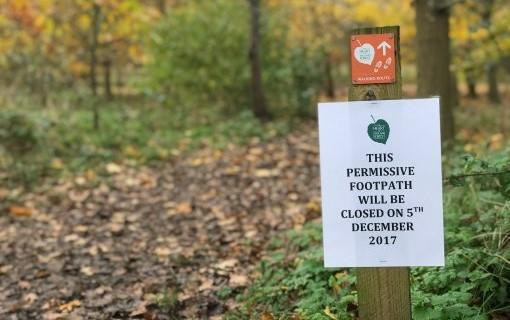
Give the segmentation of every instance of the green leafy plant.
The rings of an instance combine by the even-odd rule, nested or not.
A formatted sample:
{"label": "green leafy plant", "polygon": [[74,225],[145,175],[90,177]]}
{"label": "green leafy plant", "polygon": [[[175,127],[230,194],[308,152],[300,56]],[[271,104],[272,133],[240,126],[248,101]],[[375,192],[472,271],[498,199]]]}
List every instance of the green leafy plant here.
{"label": "green leafy plant", "polygon": [[[454,184],[451,179],[446,180],[444,202],[445,235],[447,256],[445,268],[420,267],[411,269],[413,318],[418,320],[497,319],[510,315],[510,289],[510,182],[509,175],[505,172],[510,164],[508,152],[504,151],[481,158],[471,155],[453,157],[445,166],[451,177],[455,176],[457,180]],[[246,292],[238,297],[243,306],[230,314],[231,319],[257,318],[265,311],[280,319],[340,319],[355,318],[357,309],[356,281],[354,274],[347,270],[328,271],[323,267],[322,254],[321,229],[317,223],[310,223],[300,231],[291,231],[273,242],[267,247],[271,254],[260,265],[260,276]]]}
{"label": "green leafy plant", "polygon": [[[163,100],[174,112],[179,121],[186,117],[199,115],[212,110],[219,113],[230,114],[249,109],[250,101],[250,75],[248,53],[250,32],[249,27],[249,13],[246,1],[216,0],[218,1],[190,1],[183,5],[172,10],[151,35],[149,44],[155,62],[148,66],[149,76],[146,92]],[[323,81],[322,65],[326,57],[322,52],[309,50],[304,44],[290,44],[286,32],[289,22],[285,12],[272,8],[272,10],[263,10],[261,21],[262,45],[261,56],[263,68],[262,74],[265,91],[273,113],[278,114],[308,116],[312,114],[312,103],[316,98]],[[282,30],[279,32],[271,32],[271,30]]]}

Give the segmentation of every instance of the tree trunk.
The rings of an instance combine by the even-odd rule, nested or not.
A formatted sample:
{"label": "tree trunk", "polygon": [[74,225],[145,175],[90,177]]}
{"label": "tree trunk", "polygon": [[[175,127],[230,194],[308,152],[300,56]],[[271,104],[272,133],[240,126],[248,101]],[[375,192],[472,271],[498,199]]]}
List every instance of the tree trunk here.
{"label": "tree trunk", "polygon": [[486,65],[487,71],[487,77],[488,85],[489,89],[488,94],[489,101],[493,103],[500,103],[501,101],[498,88],[498,82],[497,78],[498,64],[494,62],[491,62]]}
{"label": "tree trunk", "polygon": [[111,60],[106,58],[103,62],[104,74],[104,89],[105,95],[108,100],[111,100],[113,96],[112,92],[111,79]]}
{"label": "tree trunk", "polygon": [[454,73],[456,72],[451,72],[451,94],[452,96],[451,103],[453,109],[459,105],[459,99],[458,82],[457,75]]}
{"label": "tree trunk", "polygon": [[158,9],[162,15],[166,14],[166,0],[157,0],[157,5]]}
{"label": "tree trunk", "polygon": [[454,121],[452,109],[453,99],[451,89],[450,56],[449,25],[449,10],[447,6],[439,6],[435,0],[433,7],[429,0],[415,0],[416,12],[417,46],[417,73],[418,95],[424,97],[435,95],[439,95],[441,102],[441,134],[443,142],[449,141],[454,138]]}
{"label": "tree trunk", "polygon": [[90,55],[90,84],[93,96],[93,125],[96,130],[99,128],[99,114],[97,96],[97,82],[96,78],[97,62],[97,57],[98,41],[100,29],[101,8],[98,4],[94,3],[92,11],[92,25],[91,32]]}
{"label": "tree trunk", "polygon": [[476,89],[476,82],[473,80],[472,79],[468,79],[467,81],[468,93],[468,98],[472,99],[476,99],[478,97]]}
{"label": "tree trunk", "polygon": [[90,84],[93,95],[96,96],[97,94],[97,79],[96,81],[97,54],[98,42],[100,23],[101,8],[98,4],[94,4],[92,11],[92,26],[91,31],[90,54]]}
{"label": "tree trunk", "polygon": [[326,85],[326,94],[328,98],[333,99],[335,98],[335,88],[333,76],[332,71],[331,59],[329,55],[326,55],[325,59],[326,59],[325,65]]}
{"label": "tree trunk", "polygon": [[468,91],[468,98],[472,99],[476,99],[478,96],[476,89],[476,78],[474,74],[474,70],[471,66],[471,68],[468,68],[465,72],[466,80]]}
{"label": "tree trunk", "polygon": [[251,71],[251,85],[252,107],[253,112],[256,117],[263,120],[266,120],[270,118],[262,84],[261,70],[260,53],[260,0],[248,0],[249,2],[251,19],[251,36],[249,56]]}
{"label": "tree trunk", "polygon": [[[498,59],[491,61],[487,62],[485,68],[487,80],[488,88],[488,97],[490,102],[495,103],[501,103],[498,87],[497,73],[499,56]],[[492,24],[492,16],[494,4],[494,0],[487,0],[483,2],[482,21],[482,23],[489,31]],[[496,41],[495,45],[498,53],[501,54],[500,49]],[[492,41],[495,41],[494,37]]]}

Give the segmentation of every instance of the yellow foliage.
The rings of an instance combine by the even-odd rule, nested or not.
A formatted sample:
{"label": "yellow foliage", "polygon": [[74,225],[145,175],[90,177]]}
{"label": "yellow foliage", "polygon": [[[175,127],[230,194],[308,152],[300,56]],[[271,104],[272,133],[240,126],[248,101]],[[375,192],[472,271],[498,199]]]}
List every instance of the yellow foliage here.
{"label": "yellow foliage", "polygon": [[89,69],[88,65],[84,62],[80,61],[74,61],[68,65],[72,74],[77,76],[84,75],[88,73]]}
{"label": "yellow foliage", "polygon": [[89,15],[87,14],[81,14],[78,18],[76,22],[79,27],[84,30],[88,30],[90,28],[91,24],[91,19]]}

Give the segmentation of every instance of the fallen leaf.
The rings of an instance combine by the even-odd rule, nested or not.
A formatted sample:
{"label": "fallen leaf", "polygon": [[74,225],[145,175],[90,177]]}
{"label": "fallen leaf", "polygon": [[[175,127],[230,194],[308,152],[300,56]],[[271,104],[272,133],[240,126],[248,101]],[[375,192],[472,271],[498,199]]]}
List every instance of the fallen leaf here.
{"label": "fallen leaf", "polygon": [[202,283],[198,289],[200,291],[204,291],[212,289],[214,287],[214,283],[213,279],[205,279]]}
{"label": "fallen leaf", "polygon": [[12,205],[9,207],[9,211],[12,216],[19,217],[28,217],[32,215],[34,211],[32,208],[22,206]]}
{"label": "fallen leaf", "polygon": [[238,260],[236,259],[226,259],[216,264],[215,267],[219,269],[230,269],[234,267],[238,262]]}
{"label": "fallen leaf", "polygon": [[61,305],[58,307],[59,311],[64,312],[70,313],[71,312],[77,307],[81,306],[81,302],[79,300],[75,299],[76,300],[73,300],[68,303]]}
{"label": "fallen leaf", "polygon": [[224,169],[224,174],[230,176],[237,175],[240,171],[241,173],[241,168],[238,166],[232,166]]}
{"label": "fallen leaf", "polygon": [[91,169],[87,169],[85,172],[85,178],[90,181],[94,181],[97,177],[97,175],[95,171]]}
{"label": "fallen leaf", "polygon": [[140,156],[141,152],[140,151],[137,147],[132,145],[128,145],[128,146],[124,148],[123,153],[127,156],[135,158]]}
{"label": "fallen leaf", "polygon": [[13,266],[11,265],[5,265],[0,267],[0,275],[2,274],[6,274],[11,270],[13,269]]}
{"label": "fallen leaf", "polygon": [[337,318],[330,310],[329,306],[326,306],[325,310],[324,308],[324,312],[330,319],[337,320]]}
{"label": "fallen leaf", "polygon": [[504,138],[503,134],[499,133],[498,134],[492,135],[490,139],[490,145],[489,147],[491,151],[495,151],[500,150],[503,146]]}
{"label": "fallen leaf", "polygon": [[321,207],[320,203],[318,199],[311,199],[306,205],[306,209],[313,213],[318,213],[321,211]]}
{"label": "fallen leaf", "polygon": [[80,268],[80,272],[86,275],[87,276],[93,276],[95,274],[95,270],[91,267],[87,266]]}
{"label": "fallen leaf", "polygon": [[123,230],[124,228],[124,224],[116,223],[111,223],[110,225],[110,229],[113,234],[116,235],[120,234]]}
{"label": "fallen leaf", "polygon": [[188,214],[192,212],[192,206],[190,202],[180,202],[176,207],[176,211],[180,214]]}
{"label": "fallen leaf", "polygon": [[142,315],[146,313],[147,311],[147,306],[148,302],[144,301],[139,303],[138,303],[131,313],[130,312],[130,317],[134,317]]}
{"label": "fallen leaf", "polygon": [[122,167],[114,163],[108,163],[106,166],[106,171],[111,174],[116,174],[122,172]]}
{"label": "fallen leaf", "polygon": [[73,228],[73,229],[75,232],[82,233],[86,233],[89,229],[89,227],[85,225],[78,225]]}
{"label": "fallen leaf", "polygon": [[83,176],[80,176],[75,178],[75,183],[80,186],[85,185],[87,181],[86,180]]}
{"label": "fallen leaf", "polygon": [[270,313],[266,311],[265,310],[261,316],[260,320],[274,320],[274,316]]}
{"label": "fallen leaf", "polygon": [[29,306],[35,302],[38,299],[38,295],[34,293],[28,293],[23,296],[23,301],[25,305],[25,306]]}
{"label": "fallen leaf", "polygon": [[169,248],[165,247],[157,247],[154,251],[155,254],[159,257],[166,257],[170,255],[171,254],[171,250]]}
{"label": "fallen leaf", "polygon": [[99,250],[97,246],[95,245],[91,246],[88,250],[88,252],[91,256],[95,256],[97,255]]}
{"label": "fallen leaf", "polygon": [[76,241],[80,239],[80,236],[77,234],[69,234],[64,237],[64,242],[72,242]]}
{"label": "fallen leaf", "polygon": [[257,169],[255,172],[255,176],[259,178],[263,178],[279,176],[280,172],[278,169]]}
{"label": "fallen leaf", "polygon": [[81,191],[77,190],[70,190],[68,194],[70,200],[74,202],[80,203],[84,201],[89,197],[90,193],[90,191],[86,190]]}
{"label": "fallen leaf", "polygon": [[249,281],[247,276],[242,274],[233,274],[232,276],[231,274],[229,281],[229,285],[233,287],[242,287],[247,285]]}
{"label": "fallen leaf", "polygon": [[18,286],[22,289],[29,289],[31,286],[31,284],[27,281],[19,281]]}
{"label": "fallen leaf", "polygon": [[58,158],[55,158],[51,160],[50,167],[53,169],[62,169],[63,167],[63,162],[62,160]]}

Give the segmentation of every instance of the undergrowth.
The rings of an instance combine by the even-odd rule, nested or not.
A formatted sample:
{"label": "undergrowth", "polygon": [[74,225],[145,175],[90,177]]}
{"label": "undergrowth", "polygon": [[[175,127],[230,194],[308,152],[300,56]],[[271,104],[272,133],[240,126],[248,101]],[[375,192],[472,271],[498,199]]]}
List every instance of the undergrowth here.
{"label": "undergrowth", "polygon": [[[501,173],[510,169],[509,149],[481,158],[470,155],[450,157],[451,161],[445,164],[447,174],[458,175],[447,180],[444,191],[444,212],[446,253],[446,267],[420,267],[411,269],[413,319],[419,320],[492,319],[507,319],[510,315],[510,173]],[[256,319],[264,316],[268,319],[349,319],[357,317],[357,297],[355,271],[346,269],[328,270],[323,267],[322,236],[320,223],[312,222],[299,231],[292,230],[271,243],[268,248],[268,255],[262,260],[256,280],[243,294],[237,297],[242,306],[228,314],[228,319]],[[479,172],[492,173],[478,176],[457,177],[462,174],[474,174]]]}
{"label": "undergrowth", "polygon": [[[165,160],[193,149],[207,145],[217,148],[223,148],[231,144],[243,144],[256,136],[263,140],[288,132],[290,125],[288,121],[262,123],[249,112],[245,111],[230,116],[207,113],[187,115],[172,108],[138,98],[125,101],[121,99],[110,101],[95,100],[75,101],[64,106],[57,105],[45,108],[27,101],[25,106],[5,106],[0,113],[0,184],[11,187],[23,186],[31,187],[47,178],[55,178],[92,170],[100,174],[100,167],[109,162],[128,162],[132,164],[143,164],[149,162]],[[99,103],[100,117],[99,128],[94,129],[91,103]]]}

